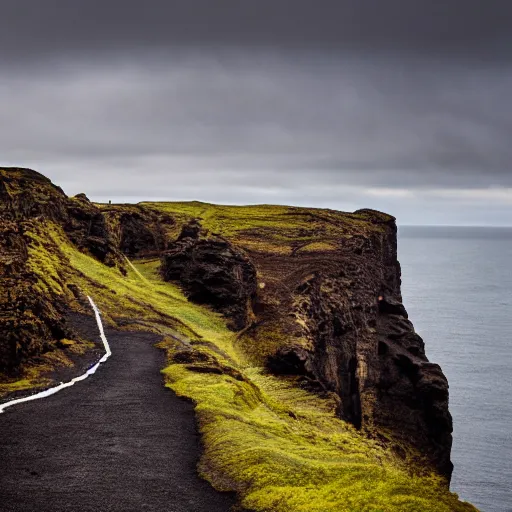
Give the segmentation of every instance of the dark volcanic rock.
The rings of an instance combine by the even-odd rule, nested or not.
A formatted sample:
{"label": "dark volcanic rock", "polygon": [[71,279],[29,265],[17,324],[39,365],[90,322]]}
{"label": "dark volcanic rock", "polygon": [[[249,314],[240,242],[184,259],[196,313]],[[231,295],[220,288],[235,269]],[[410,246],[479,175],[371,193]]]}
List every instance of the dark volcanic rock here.
{"label": "dark volcanic rock", "polygon": [[402,316],[405,318],[408,318],[408,315],[403,305],[400,301],[395,298],[391,297],[387,297],[380,296],[378,304],[379,306],[379,312],[383,314],[394,314]]}
{"label": "dark volcanic rock", "polygon": [[103,213],[116,244],[120,251],[131,258],[160,256],[167,248],[168,244],[167,228],[174,226],[175,222],[173,218],[169,216],[140,205],[117,205],[110,207],[104,208]]}
{"label": "dark volcanic rock", "polygon": [[36,254],[43,249],[58,258],[59,249],[52,240],[45,236],[44,227],[60,226],[74,243],[82,250],[91,254],[106,264],[113,265],[120,261],[118,252],[113,244],[100,211],[83,195],[70,199],[48,179],[32,170],[17,168],[0,168],[0,371],[14,371],[25,359],[51,349],[60,339],[73,337],[72,330],[66,326],[67,305],[62,296],[50,287],[42,286],[38,277],[31,264],[31,253]]}
{"label": "dark volcanic rock", "polygon": [[201,225],[197,219],[192,219],[191,221],[183,226],[180,234],[177,240],[182,240],[188,238],[196,239],[200,237],[199,236],[201,231]]}
{"label": "dark volcanic rock", "polygon": [[402,439],[407,440],[426,454],[440,472],[449,478],[453,469],[450,457],[452,438],[452,419],[448,409],[448,382],[439,365],[428,362],[425,355],[423,341],[414,331],[412,324],[402,323],[402,327],[409,325],[409,329],[397,330],[395,326],[404,320],[396,315],[380,315],[378,319],[379,335],[379,356],[380,368],[379,377],[376,383],[377,395],[375,418],[378,425],[397,432]]}
{"label": "dark volcanic rock", "polygon": [[[290,338],[298,323],[302,333],[293,335],[303,340],[303,347],[285,346],[267,358],[267,366],[274,373],[303,375],[320,383],[324,388],[340,396],[340,416],[375,438],[384,430],[393,437],[397,453],[404,447],[412,447],[424,457],[427,466],[434,467],[449,480],[452,469],[450,459],[452,423],[448,407],[448,383],[439,366],[428,362],[421,337],[416,334],[403,305],[400,290],[400,269],[396,253],[396,228],[394,219],[374,211],[363,210],[369,221],[382,226],[382,230],[373,231],[363,236],[354,236],[344,240],[338,251],[316,257],[296,255],[293,267],[289,265],[290,257],[286,256],[262,261],[258,270],[263,279],[271,273],[273,282],[280,280],[283,284],[271,294],[267,287],[259,293],[256,311],[271,312],[271,316],[279,318]],[[295,327],[288,321],[295,318]],[[282,275],[275,275],[279,268]]]}
{"label": "dark volcanic rock", "polygon": [[210,240],[184,237],[175,242],[163,256],[162,260],[161,271],[164,280],[179,282],[186,292],[190,300],[202,304],[208,304],[231,320],[230,327],[235,330],[240,330],[247,326],[252,312],[252,304],[256,291],[256,271],[254,266],[246,255],[242,252],[223,240]]}
{"label": "dark volcanic rock", "polygon": [[314,374],[311,365],[311,354],[306,350],[301,347],[284,347],[279,349],[276,353],[268,357],[267,364],[268,369],[275,374],[288,375],[294,375],[313,376]]}
{"label": "dark volcanic rock", "polygon": [[98,208],[89,201],[85,194],[80,194],[72,198],[67,200],[66,205],[67,211],[67,215],[64,222],[64,229],[72,242],[82,250],[89,253],[103,263],[109,266],[114,266],[121,263],[115,242],[109,230],[104,216],[99,208]]}
{"label": "dark volcanic rock", "polygon": [[19,224],[21,229],[23,223],[32,222],[39,223],[46,221],[54,222],[62,227],[73,243],[83,250],[90,253],[101,261],[109,265],[114,265],[119,262],[119,255],[107,228],[104,217],[99,209],[90,202],[84,194],[80,194],[73,198],[68,198],[61,189],[53,184],[50,180],[38,173],[29,169],[15,168],[3,168],[0,175],[0,217],[2,221],[11,220]]}

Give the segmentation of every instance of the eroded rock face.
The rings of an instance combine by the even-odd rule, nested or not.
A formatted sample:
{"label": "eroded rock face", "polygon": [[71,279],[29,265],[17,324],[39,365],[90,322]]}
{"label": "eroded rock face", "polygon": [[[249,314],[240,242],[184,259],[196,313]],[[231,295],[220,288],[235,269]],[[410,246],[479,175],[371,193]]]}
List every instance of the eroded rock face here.
{"label": "eroded rock face", "polygon": [[439,365],[430,363],[425,355],[423,340],[414,332],[414,328],[404,315],[380,313],[377,320],[379,337],[378,346],[379,377],[376,384],[377,392],[374,414],[375,424],[398,433],[402,439],[407,440],[426,454],[440,472],[449,478],[453,469],[450,459],[450,453],[452,441],[452,419],[448,409],[448,382]]}
{"label": "eroded rock face", "polygon": [[[194,238],[190,236],[181,236],[179,240],[174,243],[164,255],[162,259],[161,273],[164,280],[179,282],[186,292],[190,300],[202,304],[207,304],[225,315],[230,321],[230,327],[234,330],[240,330],[247,326],[252,310],[251,304],[256,292],[256,271],[253,264],[245,254],[224,240]],[[192,230],[193,236],[197,236],[198,232]]]}
{"label": "eroded rock face", "polygon": [[0,170],[0,371],[14,371],[21,361],[30,356],[44,351],[56,341],[63,338],[67,334],[62,315],[63,305],[59,298],[44,297],[36,287],[37,278],[28,266],[30,240],[25,233],[43,218],[62,219],[66,214],[63,192],[42,176],[32,171],[24,170],[10,171]]}
{"label": "eroded rock face", "polygon": [[63,222],[64,229],[72,242],[82,250],[89,253],[103,263],[109,266],[114,266],[119,263],[122,266],[117,249],[117,245],[110,232],[105,217],[99,209],[89,201],[85,194],[80,194],[68,200],[67,197],[66,206],[67,214]]}
{"label": "eroded rock face", "polygon": [[43,244],[53,254],[58,254],[58,247],[52,246],[53,242],[45,239],[44,234],[36,241],[33,235],[41,232],[41,226],[53,225],[62,227],[69,239],[85,252],[89,253],[108,265],[119,264],[120,256],[111,239],[100,211],[82,195],[72,199],[68,198],[60,188],[52,184],[50,180],[32,170],[17,168],[0,168],[0,371],[15,371],[25,359],[48,350],[61,339],[74,336],[65,324],[66,305],[62,297],[50,288],[42,288],[31,265],[30,250],[37,252],[39,244]]}
{"label": "eroded rock face", "polygon": [[[396,228],[394,220],[388,221],[384,219],[382,232],[373,234],[367,238],[348,238],[326,261],[325,256],[309,260],[297,258],[296,268],[304,267],[295,282],[288,276],[288,286],[294,285],[287,307],[301,327],[302,338],[308,340],[308,344],[284,346],[267,359],[270,370],[279,373],[294,373],[315,379],[325,388],[336,393],[340,398],[340,416],[378,439],[382,432],[389,433],[397,453],[403,452],[403,445],[415,448],[423,458],[449,480],[453,467],[450,461],[452,422],[448,407],[448,383],[440,367],[429,362],[425,354],[423,340],[416,334],[403,305],[400,290],[400,269],[396,255]],[[260,295],[259,300],[269,300]]]}
{"label": "eroded rock face", "polygon": [[139,205],[119,205],[103,209],[103,214],[118,248],[123,253],[129,258],[158,257],[167,249],[169,238],[166,232],[166,228],[174,226],[175,222],[172,217],[152,210]]}

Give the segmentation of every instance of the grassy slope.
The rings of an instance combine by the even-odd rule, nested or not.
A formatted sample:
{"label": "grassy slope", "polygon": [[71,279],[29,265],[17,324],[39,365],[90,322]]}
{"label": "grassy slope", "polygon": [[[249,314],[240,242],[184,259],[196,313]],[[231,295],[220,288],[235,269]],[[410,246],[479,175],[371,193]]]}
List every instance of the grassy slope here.
{"label": "grassy slope", "polygon": [[[17,376],[0,375],[0,399],[11,393],[48,387],[53,384],[52,374],[56,369],[66,367],[70,368],[74,366],[73,359],[77,356],[81,356],[88,350],[95,347],[94,343],[82,339],[70,340],[64,339],[59,341],[54,349],[34,357],[23,365],[21,374]],[[55,293],[60,294],[65,293],[65,284],[70,274],[69,265],[63,264],[58,245],[58,239],[48,238],[45,233],[46,226],[41,226],[40,231],[28,232],[24,233],[32,239],[29,249],[29,258],[27,270],[34,272],[39,277],[34,286],[44,295],[51,296]],[[25,320],[29,325],[35,316],[33,312],[25,311]],[[68,299],[72,302],[72,295],[68,292]],[[53,225],[48,227],[53,230]]]}
{"label": "grassy slope", "polygon": [[[152,329],[165,335],[162,347],[168,349],[170,365],[163,370],[167,384],[178,394],[194,400],[205,449],[199,468],[201,474],[220,490],[237,489],[244,507],[259,511],[426,511],[440,512],[474,510],[471,506],[459,502],[435,476],[416,478],[410,477],[402,463],[373,442],[364,438],[349,425],[334,416],[335,400],[319,398],[294,386],[292,381],[266,375],[245,356],[234,333],[228,330],[222,318],[208,309],[189,303],[176,286],[159,281],[156,261],[134,261],[135,269],[128,265],[127,277],[75,249],[56,226],[47,225],[32,233],[31,268],[39,275],[41,287],[66,296],[69,303],[80,308],[66,285],[75,284],[85,293],[92,296],[108,321],[120,323],[120,316],[131,320],[130,328]],[[262,207],[247,208],[247,228],[268,221],[258,220]],[[288,250],[297,225],[292,225],[289,239],[272,238],[270,246]],[[212,219],[204,212],[208,229],[226,232],[230,229],[228,223]],[[251,242],[254,236],[238,229],[231,235]],[[199,203],[191,212],[183,208],[184,217],[197,216],[197,208],[206,206]],[[176,353],[194,354],[185,362],[177,363]],[[272,209],[279,216],[284,212]],[[229,215],[241,215],[239,210]],[[204,373],[210,369],[218,373]]]}
{"label": "grassy slope", "polygon": [[[332,210],[271,205],[229,206],[195,202],[154,203],[146,202],[140,204],[170,214],[184,222],[190,218],[201,218],[201,224],[209,233],[218,234],[247,249],[277,254],[290,254],[293,250],[313,251],[334,249],[341,238],[366,233],[370,230],[380,231],[379,225],[373,225],[367,221],[368,217],[367,213],[345,213]],[[383,214],[383,218],[392,218]]]}

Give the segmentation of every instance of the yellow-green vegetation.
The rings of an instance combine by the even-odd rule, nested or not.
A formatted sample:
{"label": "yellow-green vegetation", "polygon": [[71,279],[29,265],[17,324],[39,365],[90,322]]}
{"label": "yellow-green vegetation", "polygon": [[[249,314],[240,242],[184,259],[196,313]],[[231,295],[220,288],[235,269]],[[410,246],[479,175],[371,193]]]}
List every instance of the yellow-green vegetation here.
{"label": "yellow-green vegetation", "polygon": [[82,355],[89,348],[94,345],[85,341],[61,340],[58,345],[63,348],[58,348],[40,355],[34,360],[31,360],[22,367],[20,375],[13,377],[7,377],[3,376],[0,380],[0,398],[14,392],[48,387],[52,382],[50,375],[58,368],[74,366],[70,356],[72,354]]}
{"label": "yellow-green vegetation", "polygon": [[128,264],[125,276],[119,269],[107,267],[92,257],[80,251],[70,243],[59,227],[48,223],[43,228],[46,238],[44,245],[35,232],[31,234],[33,241],[30,249],[31,255],[31,268],[39,277],[39,286],[45,290],[52,289],[54,293],[67,295],[69,303],[76,303],[68,288],[69,284],[77,285],[84,294],[92,296],[107,320],[114,324],[121,317],[135,321],[129,328],[136,328],[138,324],[143,328],[152,328],[163,334],[178,332],[190,338],[194,341],[207,340],[217,346],[230,356],[235,357],[234,339],[236,334],[226,329],[224,321],[220,315],[206,308],[202,308],[189,302],[178,287],[160,280],[157,269],[159,265],[159,260],[138,261],[136,265]]}
{"label": "yellow-green vegetation", "polygon": [[[127,274],[106,266],[76,249],[55,225],[44,225],[45,243],[36,232],[32,234],[31,268],[40,278],[40,286],[55,293],[68,295],[69,303],[74,303],[67,285],[73,284],[93,297],[106,319],[114,323],[122,317],[133,320],[129,328],[151,329],[165,336],[162,346],[168,349],[170,363],[163,371],[168,386],[177,393],[194,401],[200,430],[204,444],[204,451],[199,467],[201,475],[219,490],[237,490],[244,507],[256,511],[288,512],[369,511],[453,512],[475,510],[471,506],[460,502],[437,476],[412,477],[405,464],[376,443],[365,438],[348,424],[335,416],[336,398],[322,398],[300,389],[292,379],[280,379],[265,374],[243,350],[236,334],[228,330],[223,319],[209,309],[190,303],[177,287],[159,280],[158,260],[143,260],[127,265]],[[65,341],[64,346],[73,346],[72,342]]]}
{"label": "yellow-green vegetation", "polygon": [[20,178],[23,174],[21,170],[14,170],[10,169],[8,170],[0,168],[0,176],[3,180],[4,185],[10,196],[13,196],[21,193],[22,191],[21,189],[10,185],[9,179],[14,178]]}
{"label": "yellow-green vegetation", "polygon": [[239,339],[238,343],[243,346],[244,354],[248,357],[252,364],[263,366],[268,357],[276,353],[278,349],[291,344],[296,347],[301,347],[306,349],[311,348],[311,342],[304,336],[298,337],[294,335],[291,340],[289,335],[287,336],[286,329],[282,322],[278,319],[259,324],[257,328],[248,330],[239,334]]}
{"label": "yellow-green vegetation", "polygon": [[61,295],[65,293],[65,276],[68,270],[63,259],[63,255],[59,247],[64,237],[52,237],[53,232],[57,229],[52,223],[46,222],[42,226],[34,227],[32,230],[26,231],[26,235],[29,239],[27,269],[33,272],[38,278],[35,284],[36,289],[41,292],[48,295],[53,294]]}
{"label": "yellow-green vegetation", "polygon": [[315,242],[309,243],[299,248],[297,252],[301,252],[303,253],[310,252],[314,252],[331,251],[336,249],[335,243],[329,243],[322,241],[318,241],[320,242]]}
{"label": "yellow-green vegetation", "polygon": [[[340,240],[358,233],[366,233],[371,230],[380,231],[381,227],[368,221],[367,212],[345,213],[332,210],[271,205],[234,206],[216,205],[193,201],[189,202],[156,203],[146,202],[140,204],[170,214],[183,223],[190,218],[199,218],[203,228],[210,234],[222,236],[249,250],[285,254],[304,249],[314,252],[336,249]],[[381,214],[382,219],[391,217]]]}
{"label": "yellow-green vegetation", "polygon": [[252,510],[284,512],[295,511],[321,512],[328,511],[440,511],[447,512],[475,510],[471,506],[458,501],[456,495],[449,493],[441,480],[437,476],[411,477],[402,464],[379,446],[363,437],[350,426],[335,417],[330,400],[323,400],[299,389],[290,382],[261,374],[258,369],[245,369],[246,382],[226,375],[207,375],[191,371],[183,365],[175,364],[164,370],[171,386],[178,394],[192,398],[197,404],[196,409],[205,446],[200,472],[219,489],[236,489],[242,497],[242,505]]}
{"label": "yellow-green vegetation", "polygon": [[22,377],[4,378],[0,381],[0,398],[14,392],[36,389],[48,386],[51,382],[50,379],[42,377],[42,374],[51,369],[46,366],[33,365],[28,365],[24,368]]}

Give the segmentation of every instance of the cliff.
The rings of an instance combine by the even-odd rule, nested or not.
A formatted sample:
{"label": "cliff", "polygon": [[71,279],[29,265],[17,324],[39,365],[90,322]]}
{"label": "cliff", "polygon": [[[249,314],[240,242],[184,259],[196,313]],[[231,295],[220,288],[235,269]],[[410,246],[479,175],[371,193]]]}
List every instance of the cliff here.
{"label": "cliff", "polygon": [[[198,403],[198,419],[205,446],[201,474],[219,489],[234,490],[247,497],[260,484],[266,490],[268,473],[275,481],[300,471],[293,461],[300,459],[303,483],[297,489],[323,475],[315,485],[320,493],[335,487],[339,500],[346,499],[352,484],[369,480],[382,486],[376,495],[358,494],[361,507],[369,500],[391,500],[399,489],[431,510],[474,510],[446,490],[452,469],[450,458],[452,424],[448,408],[448,383],[439,366],[427,360],[422,339],[416,334],[402,303],[395,218],[369,209],[350,213],[327,210],[278,206],[219,206],[202,203],[141,203],[137,205],[101,205],[91,203],[84,194],[69,198],[46,178],[31,170],[4,168],[0,172],[0,379],[20,373],[37,355],[54,350],[76,336],[68,319],[70,311],[82,311],[86,293],[94,296],[107,321],[115,325],[150,329],[165,336],[170,365],[166,372],[170,387]],[[256,510],[282,510],[276,505],[264,505],[260,494],[249,503]],[[292,499],[274,489],[285,511]],[[443,484],[431,479],[432,470],[442,477]],[[338,470],[321,466],[335,460]],[[255,468],[268,459],[262,474]]]}
{"label": "cliff", "polygon": [[82,251],[89,253],[107,265],[114,266],[120,263],[120,254],[114,246],[107,230],[104,215],[82,195],[69,199],[60,188],[52,184],[50,180],[32,170],[16,168],[0,168],[0,341],[0,371],[16,371],[20,364],[32,356],[43,353],[58,345],[61,340],[73,337],[73,333],[66,323],[67,300],[61,289],[66,286],[65,276],[56,274],[50,265],[52,261],[61,257],[59,249],[46,235],[45,226],[60,225],[71,241]]}
{"label": "cliff", "polygon": [[[194,301],[205,302],[229,317],[234,329],[241,330],[240,342],[253,357],[262,361],[275,374],[301,375],[303,386],[318,390],[334,392],[339,398],[339,416],[404,455],[407,451],[413,458],[422,459],[424,467],[432,466],[449,480],[452,470],[450,459],[452,423],[448,407],[448,383],[440,367],[427,360],[422,339],[416,334],[403,305],[400,289],[400,266],[397,260],[397,231],[394,217],[375,211],[363,210],[350,214],[332,211],[278,207],[276,212],[270,207],[221,207],[197,205],[194,221],[200,228],[179,238],[163,256],[162,271],[163,278],[178,280]],[[161,207],[169,212],[174,206],[169,204]],[[190,232],[189,224],[184,223],[184,232]]]}

